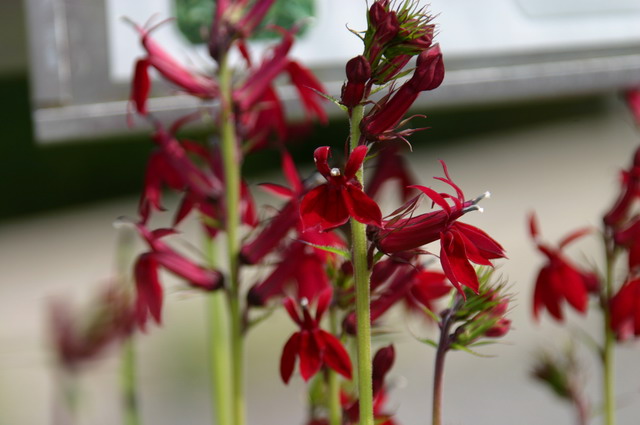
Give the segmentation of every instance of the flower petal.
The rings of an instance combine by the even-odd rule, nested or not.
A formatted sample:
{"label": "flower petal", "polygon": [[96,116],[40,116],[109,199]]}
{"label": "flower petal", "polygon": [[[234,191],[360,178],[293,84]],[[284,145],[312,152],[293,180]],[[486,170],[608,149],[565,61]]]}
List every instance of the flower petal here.
{"label": "flower petal", "polygon": [[323,184],[308,192],[302,200],[300,206],[300,216],[305,230],[316,228],[320,230],[326,230],[334,228],[346,223],[349,218],[349,212],[341,194],[342,190],[331,187],[327,184]]}
{"label": "flower petal", "polygon": [[348,182],[345,186],[346,190],[341,191],[343,200],[349,215],[359,222],[364,224],[382,227],[382,217],[380,209],[374,200],[364,193],[362,189]]}
{"label": "flower petal", "polygon": [[321,351],[311,332],[307,331],[302,331],[300,334],[300,346],[299,350],[300,364],[300,372],[303,380],[307,381],[319,371],[322,365]]}
{"label": "flower petal", "polygon": [[284,346],[283,351],[281,356],[280,367],[280,373],[281,377],[285,384],[288,383],[295,367],[295,358],[299,351],[300,347],[300,334],[296,331],[289,339]]}
{"label": "flower petal", "polygon": [[316,334],[317,336],[325,345],[322,358],[326,365],[349,380],[352,378],[352,366],[350,358],[347,352],[340,341],[333,335],[323,330],[318,330]]}
{"label": "flower petal", "polygon": [[349,180],[353,179],[361,167],[367,154],[368,150],[367,146],[361,145],[355,148],[351,153],[345,166],[344,173],[345,180]]}

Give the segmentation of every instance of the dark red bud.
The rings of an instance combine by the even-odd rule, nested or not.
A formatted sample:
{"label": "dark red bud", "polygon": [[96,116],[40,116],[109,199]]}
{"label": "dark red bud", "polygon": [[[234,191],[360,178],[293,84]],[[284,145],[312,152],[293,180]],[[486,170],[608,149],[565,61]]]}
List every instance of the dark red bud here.
{"label": "dark red bud", "polygon": [[437,44],[419,55],[416,62],[416,69],[409,83],[416,91],[432,90],[438,87],[442,82],[444,78],[444,65],[441,50]]}
{"label": "dark red bud", "polygon": [[369,63],[365,57],[360,55],[353,58],[347,62],[346,67],[346,74],[348,82],[359,83],[366,83],[371,76],[371,68]]}

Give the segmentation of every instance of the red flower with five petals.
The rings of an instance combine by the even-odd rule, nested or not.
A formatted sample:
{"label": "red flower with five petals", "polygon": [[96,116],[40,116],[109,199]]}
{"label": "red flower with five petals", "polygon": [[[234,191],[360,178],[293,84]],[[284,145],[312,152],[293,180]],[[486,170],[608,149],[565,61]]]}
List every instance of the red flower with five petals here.
{"label": "red flower with five petals", "polygon": [[[464,295],[461,286],[468,287],[477,293],[479,286],[477,275],[471,263],[492,266],[491,259],[505,258],[505,252],[501,245],[480,229],[457,221],[464,213],[480,209],[476,205],[485,195],[473,200],[465,200],[464,193],[450,178],[445,162],[441,162],[446,176],[435,178],[449,184],[456,191],[456,196],[444,193],[439,193],[427,187],[414,185],[442,209],[440,210],[407,218],[403,217],[412,212],[416,201],[410,201],[410,207],[406,208],[395,217],[385,222],[382,230],[371,230],[369,235],[380,251],[390,254],[414,250],[428,243],[440,240],[440,260],[444,273],[451,283]],[[445,199],[450,199],[454,205],[449,204]]]}
{"label": "red flower with five petals", "polygon": [[350,216],[362,223],[381,227],[381,212],[377,204],[363,191],[362,186],[356,178],[356,174],[362,165],[368,150],[367,146],[359,146],[351,152],[343,172],[337,168],[330,168],[328,162],[330,147],[325,146],[315,149],[314,158],[318,171],[326,178],[327,182],[313,189],[301,200],[300,213],[304,229],[316,228],[322,231],[334,228],[346,223]]}
{"label": "red flower with five petals", "polygon": [[299,314],[295,301],[289,297],[284,300],[284,305],[289,315],[300,328],[298,332],[294,333],[285,344],[281,358],[280,371],[283,381],[288,384],[294,369],[297,356],[300,361],[300,372],[303,379],[307,381],[325,365],[350,380],[352,375],[352,366],[348,353],[337,338],[330,333],[321,329],[319,324],[331,301],[332,295],[331,289],[327,289],[318,298],[315,317],[310,314],[305,298],[301,304],[303,315]]}
{"label": "red flower with five petals", "polygon": [[539,251],[547,257],[548,261],[541,269],[537,278],[534,292],[533,307],[534,318],[538,318],[541,307],[545,307],[553,317],[559,321],[563,321],[563,314],[559,304],[565,299],[575,310],[581,313],[585,313],[588,306],[588,292],[597,292],[599,284],[597,276],[593,273],[581,270],[567,259],[561,251],[572,242],[589,233],[591,229],[580,229],[573,232],[561,240],[557,248],[551,247],[540,242],[538,228],[535,215],[531,214],[529,222],[530,226],[530,233]]}

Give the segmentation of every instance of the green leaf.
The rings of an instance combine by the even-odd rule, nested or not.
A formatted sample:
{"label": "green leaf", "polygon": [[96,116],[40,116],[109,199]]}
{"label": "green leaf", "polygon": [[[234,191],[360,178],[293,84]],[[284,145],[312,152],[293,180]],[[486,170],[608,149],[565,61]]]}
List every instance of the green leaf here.
{"label": "green leaf", "polygon": [[347,260],[351,260],[351,254],[347,251],[340,248],[329,246],[319,245],[311,243],[306,241],[300,240],[297,241],[321,250],[339,255],[347,259]]}
{"label": "green leaf", "polygon": [[339,99],[335,98],[334,97],[317,90],[311,87],[307,87],[316,93],[318,95],[332,102],[337,105],[340,109],[346,112],[348,111],[348,108],[340,103]]}
{"label": "green leaf", "polygon": [[427,338],[423,339],[419,338],[417,338],[419,342],[429,345],[437,349],[438,347],[438,343],[431,339]]}
{"label": "green leaf", "polygon": [[463,351],[478,357],[487,358],[495,357],[496,356],[482,354],[475,351],[465,346],[459,344],[453,343],[455,344],[451,344],[451,349],[456,350]]}

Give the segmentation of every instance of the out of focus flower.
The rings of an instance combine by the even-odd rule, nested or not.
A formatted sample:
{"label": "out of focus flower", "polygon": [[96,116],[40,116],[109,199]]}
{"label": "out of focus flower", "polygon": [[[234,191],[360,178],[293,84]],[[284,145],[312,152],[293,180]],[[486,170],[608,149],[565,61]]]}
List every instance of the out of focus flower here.
{"label": "out of focus flower", "polygon": [[611,328],[615,333],[618,340],[625,340],[629,338],[633,335],[640,336],[640,278],[636,278],[626,282],[612,298],[610,302]]}
{"label": "out of focus flower", "polygon": [[640,125],[640,86],[635,88],[627,91],[625,96],[626,98],[627,104],[637,124]]}
{"label": "out of focus flower", "polygon": [[284,382],[288,383],[294,370],[297,357],[299,361],[299,367],[302,378],[307,381],[325,365],[348,379],[351,379],[352,369],[351,361],[347,352],[338,339],[330,333],[320,328],[320,322],[324,314],[329,307],[332,296],[331,289],[327,289],[318,298],[315,317],[309,312],[308,303],[304,299],[300,304],[302,315],[299,311],[294,300],[290,298],[284,299],[284,305],[289,315],[300,328],[300,331],[294,333],[285,344],[281,358],[280,373]]}
{"label": "out of focus flower", "polygon": [[381,150],[377,158],[376,164],[370,180],[366,187],[366,192],[374,200],[384,184],[393,180],[397,185],[403,202],[409,201],[411,194],[416,191],[411,187],[415,185],[415,180],[403,156],[398,151],[397,145],[392,145]]}
{"label": "out of focus flower", "polygon": [[533,302],[533,310],[534,318],[538,318],[541,308],[546,308],[557,321],[563,321],[563,313],[561,309],[561,303],[565,301],[580,313],[585,313],[588,306],[588,296],[589,292],[597,293],[599,288],[599,280],[595,273],[582,270],[567,259],[562,251],[568,245],[574,241],[590,233],[592,229],[580,229],[571,233],[560,241],[557,249],[545,244],[540,241],[537,221],[535,215],[531,214],[529,220],[530,233],[539,251],[547,257],[547,263],[541,268],[536,281]]}
{"label": "out of focus flower", "polygon": [[131,101],[139,115],[147,115],[146,103],[151,87],[151,81],[148,74],[150,66],[155,69],[168,81],[187,93],[205,99],[211,99],[217,97],[219,93],[217,82],[208,76],[191,71],[184,67],[169,54],[154,40],[150,36],[151,32],[158,26],[149,29],[133,24],[140,35],[142,44],[146,52],[146,56],[136,62],[131,94]]}
{"label": "out of focus flower", "polygon": [[[413,217],[405,218],[407,214],[412,213],[412,209],[403,211],[383,224],[382,229],[369,231],[369,236],[374,242],[379,250],[388,254],[414,250],[428,243],[440,240],[440,261],[446,276],[453,285],[462,293],[462,286],[468,287],[477,293],[479,284],[475,270],[470,263],[491,266],[490,260],[506,257],[501,245],[479,228],[456,221],[465,213],[479,209],[476,204],[485,196],[472,200],[465,200],[464,193],[450,178],[445,163],[441,162],[446,176],[435,178],[449,184],[456,191],[456,196],[437,192],[427,187],[414,185],[442,209]],[[453,205],[448,204],[447,199],[452,201]]]}
{"label": "out of focus flower", "polygon": [[628,218],[631,209],[635,201],[640,198],[640,147],[635,151],[632,163],[630,168],[621,173],[621,179],[622,187],[619,195],[616,201],[609,211],[604,216],[603,220],[606,226],[610,228],[618,228]]}
{"label": "out of focus flower", "polygon": [[314,157],[317,169],[326,179],[327,183],[321,185],[308,192],[302,200],[300,207],[300,213],[304,229],[328,230],[346,223],[350,216],[362,223],[377,226],[381,225],[381,213],[377,204],[363,192],[362,185],[356,180],[356,174],[362,165],[368,150],[366,146],[359,146],[351,152],[343,172],[338,168],[330,168],[328,162],[330,147],[325,146],[315,149]]}
{"label": "out of focus flower", "polygon": [[336,235],[330,232],[307,231],[299,234],[297,239],[292,241],[282,252],[282,259],[264,281],[260,282],[250,289],[247,295],[249,304],[255,306],[263,306],[271,297],[284,295],[289,284],[294,283],[295,292],[298,299],[306,299],[312,302],[327,289],[331,287],[326,268],[334,259],[336,255],[310,245],[337,247],[344,249],[345,243]]}
{"label": "out of focus flower", "polygon": [[84,363],[100,356],[111,345],[128,337],[135,330],[135,319],[133,306],[129,296],[123,291],[110,284],[91,305],[85,314],[76,313],[63,299],[56,299],[51,303],[49,315],[54,347],[60,365],[69,370],[75,370]]}
{"label": "out of focus flower", "polygon": [[176,232],[171,229],[159,229],[152,231],[148,230],[144,225],[138,224],[137,228],[150,247],[150,251],[139,256],[134,267],[136,286],[136,315],[139,326],[143,329],[150,315],[157,323],[161,323],[161,311],[163,299],[163,289],[159,279],[159,268],[161,267],[186,280],[191,286],[205,290],[210,291],[220,288],[223,283],[223,276],[219,271],[202,267],[174,250],[160,239]]}

